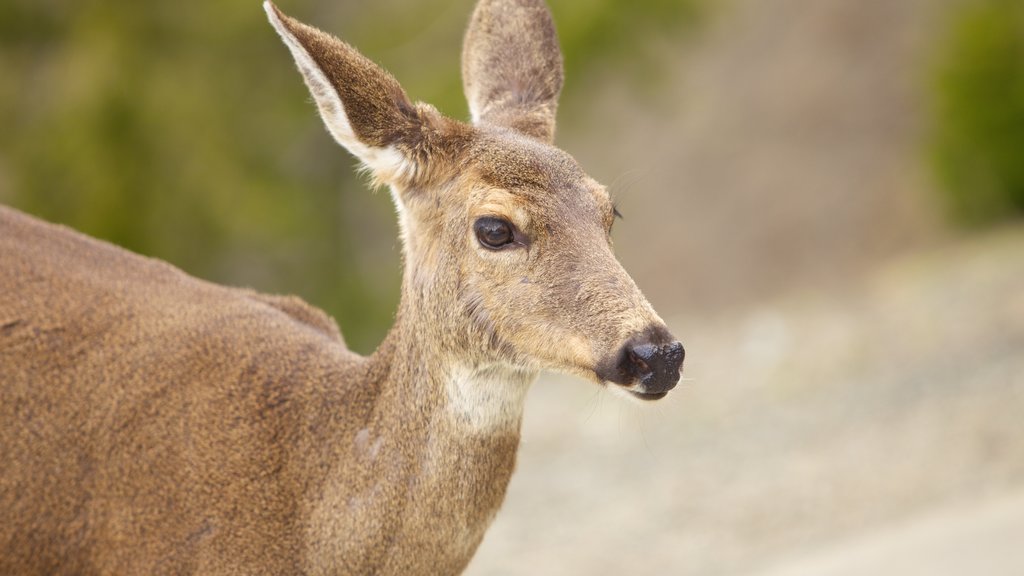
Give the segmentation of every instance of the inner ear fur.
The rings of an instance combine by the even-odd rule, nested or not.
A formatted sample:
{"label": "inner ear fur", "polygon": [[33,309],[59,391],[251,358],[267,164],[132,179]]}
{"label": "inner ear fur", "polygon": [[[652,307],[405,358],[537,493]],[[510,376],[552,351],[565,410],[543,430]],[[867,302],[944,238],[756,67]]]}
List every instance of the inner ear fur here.
{"label": "inner ear fur", "polygon": [[346,43],[331,35],[288,16],[267,0],[264,5],[270,21],[290,51],[315,101],[328,130],[336,140],[364,163],[377,180],[390,184],[415,184],[444,165],[465,134],[467,127],[442,115],[429,105],[412,102],[394,77]]}

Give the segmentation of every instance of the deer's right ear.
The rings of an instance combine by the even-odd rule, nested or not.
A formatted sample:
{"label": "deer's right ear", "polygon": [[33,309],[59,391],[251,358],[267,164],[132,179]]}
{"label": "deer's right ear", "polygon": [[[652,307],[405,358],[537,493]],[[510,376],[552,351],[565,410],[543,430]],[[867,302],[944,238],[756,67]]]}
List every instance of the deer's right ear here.
{"label": "deer's right ear", "polygon": [[479,0],[465,36],[462,60],[463,86],[474,122],[501,125],[547,142],[553,142],[557,104],[563,81],[563,62],[552,17],[543,0]]}
{"label": "deer's right ear", "polygon": [[426,167],[422,165],[431,154],[430,148],[436,132],[444,125],[444,119],[430,106],[412,104],[398,82],[388,73],[341,40],[287,16],[268,0],[263,4],[270,22],[289,49],[315,101],[328,130],[337,141],[360,160],[378,181],[388,184],[411,184]]}

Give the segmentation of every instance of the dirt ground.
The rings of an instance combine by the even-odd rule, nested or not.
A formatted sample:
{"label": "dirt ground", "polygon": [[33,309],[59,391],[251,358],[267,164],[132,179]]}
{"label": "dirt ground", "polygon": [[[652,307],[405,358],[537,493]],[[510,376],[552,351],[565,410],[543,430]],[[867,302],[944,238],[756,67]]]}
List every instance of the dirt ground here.
{"label": "dirt ground", "polygon": [[[528,400],[520,460],[504,507],[467,573],[476,575],[571,574],[938,574],[927,568],[938,563],[950,569],[983,555],[988,564],[971,563],[976,569],[945,573],[1018,574],[1023,563],[1024,492],[1024,229],[1011,229],[892,262],[842,294],[796,294],[729,316],[676,318],[670,324],[687,343],[686,383],[661,404],[639,408],[578,381],[552,378],[540,381]],[[843,571],[858,562],[874,568],[859,572]]]}

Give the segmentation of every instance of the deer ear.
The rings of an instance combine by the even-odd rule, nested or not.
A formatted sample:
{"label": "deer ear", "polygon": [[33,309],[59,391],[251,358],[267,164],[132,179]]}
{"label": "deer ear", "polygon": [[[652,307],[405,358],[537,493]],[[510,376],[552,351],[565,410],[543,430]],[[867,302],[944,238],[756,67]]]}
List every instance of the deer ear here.
{"label": "deer ear", "polygon": [[552,17],[543,0],[480,0],[473,14],[464,41],[462,64],[463,84],[474,123],[488,123],[509,127],[547,142],[553,141],[557,103],[563,80],[562,58]]}
{"label": "deer ear", "polygon": [[287,16],[268,0],[263,4],[270,22],[289,49],[315,101],[328,130],[337,141],[359,159],[379,181],[389,184],[410,183],[422,168],[418,163],[428,156],[429,132],[442,119],[433,107],[412,104],[398,82],[389,74],[343,41]]}

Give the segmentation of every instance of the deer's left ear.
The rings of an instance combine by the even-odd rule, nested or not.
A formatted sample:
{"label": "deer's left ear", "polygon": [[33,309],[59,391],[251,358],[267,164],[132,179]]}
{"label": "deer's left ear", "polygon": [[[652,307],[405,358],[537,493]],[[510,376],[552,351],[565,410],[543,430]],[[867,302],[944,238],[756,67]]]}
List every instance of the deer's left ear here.
{"label": "deer's left ear", "polygon": [[375,178],[386,184],[411,185],[424,176],[428,159],[436,153],[434,144],[442,142],[447,136],[442,133],[452,128],[453,121],[443,117],[431,106],[411,103],[398,82],[388,73],[341,40],[287,16],[268,0],[263,4],[270,22],[289,49],[315,101],[328,130],[337,141],[365,164]]}

